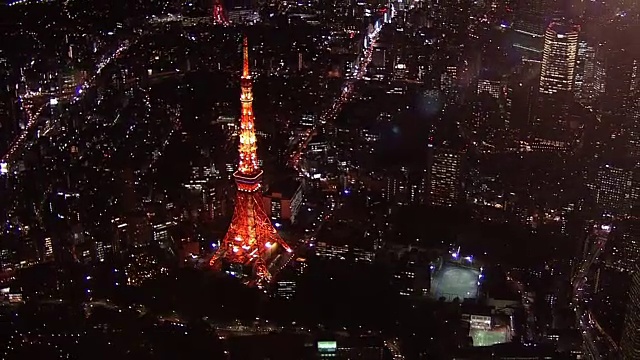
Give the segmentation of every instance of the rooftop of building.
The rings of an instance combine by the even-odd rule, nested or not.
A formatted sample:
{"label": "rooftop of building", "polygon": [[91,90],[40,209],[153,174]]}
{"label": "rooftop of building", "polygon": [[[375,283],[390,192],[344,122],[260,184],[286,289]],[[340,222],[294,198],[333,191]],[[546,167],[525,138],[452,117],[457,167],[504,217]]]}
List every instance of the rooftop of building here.
{"label": "rooftop of building", "polygon": [[338,333],[336,334],[331,334],[321,335],[317,336],[317,341],[336,341],[338,348],[356,348],[379,347],[383,347],[384,345],[383,339],[375,336],[350,336],[345,333]]}
{"label": "rooftop of building", "polygon": [[497,71],[491,68],[483,68],[480,73],[479,78],[478,76],[478,81],[500,81],[504,79],[502,75]]}
{"label": "rooftop of building", "polygon": [[233,337],[228,340],[229,346],[229,351],[232,355],[231,359],[241,359],[245,360],[260,359],[260,360],[268,358],[288,360],[313,359],[314,348],[305,346],[307,336],[294,334],[267,334],[265,335],[241,336]]}
{"label": "rooftop of building", "polygon": [[349,247],[362,248],[368,249],[373,245],[365,241],[364,230],[353,223],[348,221],[333,221],[324,225],[321,229],[317,237],[318,242],[322,242],[336,246],[341,246],[348,245]]}
{"label": "rooftop of building", "polygon": [[316,359],[318,352],[318,342],[336,342],[336,350],[343,349],[356,349],[379,348],[384,346],[383,339],[371,336],[348,336],[337,334],[320,334],[314,335],[287,333],[270,333],[272,334],[233,337],[229,338],[229,349],[232,356],[231,359],[241,359],[245,360],[258,359],[281,359],[285,360],[290,359],[300,360],[307,359]]}
{"label": "rooftop of building", "polygon": [[507,357],[514,358],[534,358],[553,357],[556,353],[553,345],[542,344],[538,344],[535,346],[527,346],[517,343],[505,343],[482,347],[477,347],[462,349],[458,351],[454,354],[453,359],[476,359],[503,358]]}
{"label": "rooftop of building", "polygon": [[491,316],[492,314],[493,307],[481,304],[471,301],[461,302],[461,309],[463,314],[476,315],[487,316]]}
{"label": "rooftop of building", "polygon": [[325,134],[323,133],[318,133],[311,138],[310,143],[310,144],[325,143],[327,142],[327,138]]}
{"label": "rooftop of building", "polygon": [[521,299],[519,295],[510,288],[501,287],[497,286],[490,286],[487,291],[488,295],[491,299],[502,301],[520,301]]}
{"label": "rooftop of building", "polygon": [[269,195],[277,193],[281,194],[283,198],[287,199],[291,199],[300,186],[300,182],[294,179],[290,178],[286,178],[269,185],[268,189],[265,191],[265,195]]}
{"label": "rooftop of building", "polygon": [[560,22],[553,22],[549,25],[548,29],[553,31],[559,34],[566,34],[574,32],[579,32],[580,30],[580,26],[575,24],[568,24]]}

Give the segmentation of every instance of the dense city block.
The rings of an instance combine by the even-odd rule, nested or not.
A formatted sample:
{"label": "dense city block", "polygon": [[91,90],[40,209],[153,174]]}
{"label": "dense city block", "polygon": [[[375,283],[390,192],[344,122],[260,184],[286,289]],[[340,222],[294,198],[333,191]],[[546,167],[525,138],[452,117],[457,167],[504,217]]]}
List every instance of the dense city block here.
{"label": "dense city block", "polygon": [[0,0],[0,333],[0,359],[304,359],[640,359],[640,5],[639,1],[519,0],[300,0]]}

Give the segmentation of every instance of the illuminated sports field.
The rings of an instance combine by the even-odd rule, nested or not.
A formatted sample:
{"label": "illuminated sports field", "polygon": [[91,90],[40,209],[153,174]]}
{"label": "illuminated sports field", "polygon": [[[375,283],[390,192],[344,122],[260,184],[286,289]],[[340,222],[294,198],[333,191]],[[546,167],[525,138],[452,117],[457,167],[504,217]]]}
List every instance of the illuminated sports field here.
{"label": "illuminated sports field", "polygon": [[507,328],[499,328],[501,329],[488,330],[474,329],[470,329],[470,335],[473,340],[473,346],[489,346],[497,344],[505,343],[509,341],[508,330]]}
{"label": "illuminated sports field", "polygon": [[443,297],[448,301],[453,301],[457,296],[461,301],[466,298],[470,298],[475,299],[478,295],[478,282],[480,271],[472,268],[464,267],[449,263],[445,263],[441,269],[434,271],[431,278],[431,296],[436,299]]}

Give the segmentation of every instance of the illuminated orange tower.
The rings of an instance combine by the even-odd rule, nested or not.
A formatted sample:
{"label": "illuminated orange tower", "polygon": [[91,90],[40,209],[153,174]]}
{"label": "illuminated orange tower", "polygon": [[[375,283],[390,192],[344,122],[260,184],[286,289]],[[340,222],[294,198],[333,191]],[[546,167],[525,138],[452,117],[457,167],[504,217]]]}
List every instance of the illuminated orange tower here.
{"label": "illuminated orange tower", "polygon": [[237,186],[234,213],[231,223],[219,249],[211,260],[210,265],[219,270],[224,261],[237,264],[249,265],[253,267],[253,276],[251,283],[259,283],[271,281],[271,274],[268,268],[269,261],[278,245],[282,246],[287,252],[291,252],[290,248],[279,236],[262,207],[261,188],[261,183],[263,172],[258,166],[257,149],[253,109],[252,81],[249,68],[248,45],[246,36],[243,42],[243,70],[241,80],[241,110],[239,140],[239,163],[237,171],[233,175]]}
{"label": "illuminated orange tower", "polygon": [[224,7],[221,2],[221,0],[214,0],[212,15],[213,19],[213,22],[217,24],[226,25],[229,23]]}

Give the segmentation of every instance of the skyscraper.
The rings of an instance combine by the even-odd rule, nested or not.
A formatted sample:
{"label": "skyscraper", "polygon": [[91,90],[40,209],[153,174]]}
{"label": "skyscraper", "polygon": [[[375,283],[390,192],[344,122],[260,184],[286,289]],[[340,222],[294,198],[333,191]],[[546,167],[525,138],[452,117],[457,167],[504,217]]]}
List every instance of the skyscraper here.
{"label": "skyscraper", "polygon": [[609,265],[619,271],[631,272],[635,270],[636,266],[640,265],[640,222],[635,219],[624,219],[615,225],[613,233],[613,237],[607,245],[609,247],[608,252],[608,261]]}
{"label": "skyscraper", "polygon": [[[608,113],[628,117],[632,116],[634,106],[637,102],[638,70],[638,63],[640,63],[640,56],[634,45],[621,41],[617,41],[606,45],[605,79],[605,91],[603,99],[603,110]],[[626,32],[615,34],[619,37],[626,37],[633,36]]]}
{"label": "skyscraper", "polygon": [[545,30],[551,21],[560,11],[559,2],[552,0],[517,0],[514,2],[515,10],[513,23],[514,37],[514,47],[518,49],[524,59],[535,60],[539,61],[541,57],[543,46],[543,39]]}
{"label": "skyscraper", "polygon": [[432,205],[445,206],[452,206],[457,204],[462,194],[462,171],[463,155],[461,152],[444,148],[434,150],[433,160],[430,168],[429,179],[429,202]]}
{"label": "skyscraper", "polygon": [[608,214],[617,215],[628,214],[631,208],[632,203],[633,185],[633,171],[606,164],[598,172],[596,182],[596,202],[599,209]]}
{"label": "skyscraper", "polygon": [[555,5],[553,0],[518,0],[516,3],[516,10],[514,24],[514,31],[534,37],[542,37],[552,15],[556,13],[558,9]]}
{"label": "skyscraper", "polygon": [[623,360],[631,360],[640,359],[640,271],[636,268],[635,272],[632,276],[631,284],[629,290],[627,304],[627,308],[625,316],[624,327],[620,347]]}
{"label": "skyscraper", "polygon": [[576,25],[567,25],[555,22],[549,25],[545,32],[544,43],[542,66],[540,78],[540,93],[545,94],[552,94],[571,91],[573,87],[578,49],[578,39],[580,27]]}
{"label": "skyscraper", "polygon": [[595,85],[596,65],[596,48],[586,41],[579,41],[576,63],[576,68],[574,80],[574,91],[577,99],[579,100],[593,97]]}

